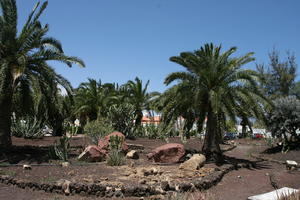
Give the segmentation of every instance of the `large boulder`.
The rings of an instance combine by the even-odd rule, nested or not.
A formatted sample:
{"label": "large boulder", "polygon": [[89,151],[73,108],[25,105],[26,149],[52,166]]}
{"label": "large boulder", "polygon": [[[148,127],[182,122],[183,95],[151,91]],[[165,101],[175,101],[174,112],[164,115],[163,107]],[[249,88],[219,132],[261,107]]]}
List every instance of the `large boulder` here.
{"label": "large boulder", "polygon": [[154,162],[165,163],[176,163],[181,161],[185,154],[185,150],[183,145],[182,144],[174,143],[170,143],[161,146],[154,149],[151,153],[147,154],[147,158],[150,160],[154,160]]}
{"label": "large boulder", "polygon": [[95,145],[91,145],[87,147],[86,148],[80,155],[79,154],[78,160],[82,161],[93,162],[99,162],[105,160],[107,153],[107,151]]}
{"label": "large boulder", "polygon": [[204,155],[200,154],[194,154],[190,159],[181,164],[180,163],[179,169],[190,170],[196,170],[202,167],[204,164],[206,160],[206,157]]}
{"label": "large boulder", "polygon": [[122,138],[122,143],[121,147],[123,152],[125,153],[128,152],[128,147],[125,140],[125,136],[120,132],[113,132],[108,135],[103,138],[105,139],[99,139],[98,143],[98,147],[104,150],[108,151],[110,150],[109,146],[110,142],[110,137],[113,136],[117,136],[121,138]]}

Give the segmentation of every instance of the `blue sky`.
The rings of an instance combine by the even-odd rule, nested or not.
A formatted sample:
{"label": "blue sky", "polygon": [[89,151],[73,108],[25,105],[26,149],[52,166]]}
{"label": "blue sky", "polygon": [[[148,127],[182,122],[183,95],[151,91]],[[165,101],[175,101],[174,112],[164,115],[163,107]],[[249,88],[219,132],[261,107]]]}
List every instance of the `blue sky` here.
{"label": "blue sky", "polygon": [[[145,81],[150,80],[149,90],[164,91],[166,87],[163,83],[164,78],[171,72],[183,70],[180,66],[169,61],[169,57],[175,56],[184,51],[192,51],[200,48],[203,44],[211,42],[222,45],[225,50],[232,46],[238,47],[237,56],[250,52],[255,52],[256,61],[246,66],[253,69],[256,63],[268,63],[268,54],[274,46],[280,51],[283,59],[287,50],[294,52],[298,62],[300,57],[300,0],[294,0],[198,0],[62,0],[51,0],[41,19],[42,23],[48,23],[50,27],[49,35],[58,39],[62,42],[66,54],[82,58],[86,64],[86,68],[80,68],[76,66],[70,68],[58,63],[51,63],[53,67],[76,87],[88,78],[100,79],[104,82],[116,82],[122,84],[137,76]],[[37,1],[31,0],[22,1],[18,0],[19,16],[19,26],[21,26]]]}

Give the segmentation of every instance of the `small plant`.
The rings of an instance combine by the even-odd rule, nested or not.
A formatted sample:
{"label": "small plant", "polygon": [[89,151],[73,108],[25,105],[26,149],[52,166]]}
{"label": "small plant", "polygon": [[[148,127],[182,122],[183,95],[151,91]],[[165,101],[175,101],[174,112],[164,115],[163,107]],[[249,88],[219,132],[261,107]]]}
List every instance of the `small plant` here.
{"label": "small plant", "polygon": [[104,120],[97,120],[89,122],[85,125],[84,130],[87,134],[90,139],[91,139],[94,144],[98,144],[99,139],[103,138],[104,137],[110,133],[114,131],[114,130],[111,125]]}
{"label": "small plant", "polygon": [[59,142],[55,142],[54,147],[52,148],[50,148],[49,155],[50,158],[59,159],[65,161],[63,162],[67,162],[68,160],[68,154],[70,150],[70,137],[68,137],[64,135],[59,140]]}
{"label": "small plant", "polygon": [[111,150],[113,150],[120,151],[123,143],[123,138],[116,135],[112,135],[114,136],[110,136],[109,142],[111,143],[109,145]]}
{"label": "small plant", "polygon": [[114,149],[115,150],[111,150],[108,156],[107,160],[107,164],[110,166],[119,166],[124,164],[125,160],[125,158],[122,152],[119,151]]}
{"label": "small plant", "polygon": [[13,119],[12,122],[11,131],[13,136],[18,137],[22,137],[28,139],[35,139],[42,138],[43,136],[43,131],[44,125],[41,121],[37,120],[37,118],[28,116],[23,119]]}
{"label": "small plant", "polygon": [[64,128],[68,134],[72,136],[77,135],[79,128],[79,127],[71,123],[68,122],[64,124]]}
{"label": "small plant", "polygon": [[109,142],[110,142],[109,146],[110,148],[110,152],[107,159],[107,164],[110,166],[119,166],[125,163],[125,158],[122,152],[121,153],[122,147],[121,149],[123,142],[123,138],[116,135],[115,136],[111,136]]}

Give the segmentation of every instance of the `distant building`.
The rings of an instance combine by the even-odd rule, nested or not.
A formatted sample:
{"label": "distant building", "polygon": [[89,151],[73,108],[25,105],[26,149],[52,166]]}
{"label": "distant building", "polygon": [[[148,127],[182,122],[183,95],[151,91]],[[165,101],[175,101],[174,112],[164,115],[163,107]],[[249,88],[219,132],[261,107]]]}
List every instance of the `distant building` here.
{"label": "distant building", "polygon": [[149,125],[153,125],[158,126],[161,122],[161,116],[143,116],[142,120],[141,121],[142,125],[144,126]]}

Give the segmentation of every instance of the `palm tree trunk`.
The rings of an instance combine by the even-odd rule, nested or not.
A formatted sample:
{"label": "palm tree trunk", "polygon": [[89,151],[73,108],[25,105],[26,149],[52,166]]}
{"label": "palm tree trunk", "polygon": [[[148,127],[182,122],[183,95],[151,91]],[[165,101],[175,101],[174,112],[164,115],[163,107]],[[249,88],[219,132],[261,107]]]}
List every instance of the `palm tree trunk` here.
{"label": "palm tree trunk", "polygon": [[223,158],[221,150],[219,144],[220,144],[218,132],[218,128],[217,117],[213,112],[211,105],[209,105],[208,110],[207,122],[206,133],[202,150],[205,155],[207,158],[208,159],[212,159],[216,161],[217,162],[222,162],[223,160]]}
{"label": "palm tree trunk", "polygon": [[12,77],[10,72],[7,68],[7,71],[4,76],[0,82],[0,87],[1,85],[0,92],[0,149],[8,149],[10,148],[12,144],[11,137],[11,122],[12,96],[13,92],[12,85]]}
{"label": "palm tree trunk", "polygon": [[140,125],[141,125],[141,120],[142,122],[143,115],[142,111],[138,110],[136,112],[136,116],[135,125],[136,127]]}

